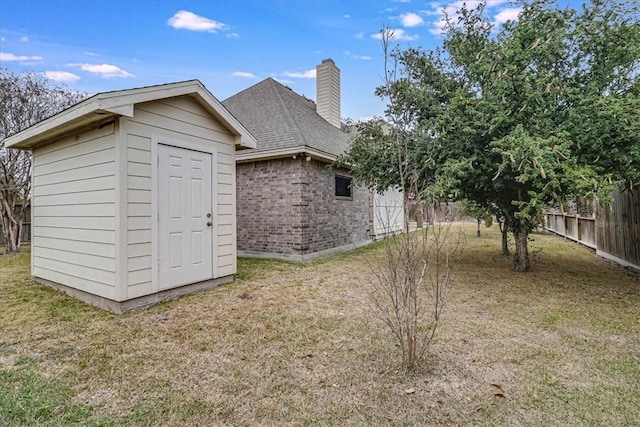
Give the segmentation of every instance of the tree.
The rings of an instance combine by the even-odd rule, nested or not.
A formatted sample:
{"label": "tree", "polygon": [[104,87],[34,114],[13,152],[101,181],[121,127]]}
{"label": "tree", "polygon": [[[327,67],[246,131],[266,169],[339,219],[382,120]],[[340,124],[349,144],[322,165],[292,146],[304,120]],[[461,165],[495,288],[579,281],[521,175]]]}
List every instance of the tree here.
{"label": "tree", "polygon": [[462,209],[465,214],[476,220],[477,224],[477,237],[481,237],[481,232],[480,225],[483,220],[487,223],[487,218],[491,219],[491,214],[489,208],[481,205],[471,200],[462,200]]}
{"label": "tree", "polygon": [[[356,136],[351,144],[349,152],[337,159],[333,166],[348,166],[357,182],[378,193],[382,193],[391,187],[399,187],[404,192],[405,234],[393,237],[389,227],[384,243],[384,250],[381,255],[367,260],[374,278],[372,285],[372,299],[382,318],[394,336],[401,355],[401,366],[406,371],[415,370],[433,339],[443,313],[452,280],[454,264],[464,245],[461,235],[453,236],[449,227],[425,228],[412,233],[408,233],[409,194],[420,207],[428,170],[419,161],[419,147],[412,131],[415,121],[415,111],[395,107],[403,104],[396,96],[404,96],[412,88],[406,87],[404,92],[397,89],[400,84],[397,54],[389,50],[394,34],[389,29],[381,31],[385,61],[384,85],[377,89],[376,94],[389,100],[385,119],[377,119],[358,125]],[[378,218],[382,224],[391,224],[391,218]]]}
{"label": "tree", "polygon": [[470,199],[482,206],[493,206],[516,241],[515,271],[529,270],[528,236],[549,204],[580,196],[606,201],[616,180],[624,180],[630,189],[640,184],[640,28],[637,6],[629,3],[593,0],[578,11],[569,7],[561,9],[553,1],[535,0],[523,4],[517,21],[509,21],[496,30],[482,3],[474,9],[462,8],[456,20],[449,19],[441,48],[430,51],[415,49],[394,52],[402,77],[383,88],[391,94],[389,111],[408,111],[413,122],[407,127],[418,171],[428,167],[429,173],[418,174],[419,187],[440,200]]}
{"label": "tree", "polygon": [[4,146],[4,139],[55,114],[59,111],[82,100],[86,95],[79,93],[73,93],[53,85],[45,77],[32,73],[14,74],[7,70],[0,70],[0,219],[5,245],[5,253],[9,254],[19,252],[20,246],[22,224],[30,206],[31,184],[31,164],[30,153],[20,150],[9,149]]}
{"label": "tree", "polygon": [[[450,23],[444,44],[449,57],[450,69],[459,86],[446,108],[441,123],[453,121],[455,126],[443,129],[441,141],[445,150],[455,153],[440,171],[441,183],[453,179],[460,194],[480,202],[490,199],[504,214],[516,241],[515,270],[529,270],[528,235],[551,201],[582,196],[606,199],[614,181],[625,178],[631,187],[640,180],[639,170],[640,124],[638,120],[640,38],[637,10],[631,6],[594,0],[580,12],[569,8],[559,9],[549,2],[539,1],[524,5],[517,22],[509,21],[494,38],[493,28],[482,6],[473,10],[461,10],[459,23]],[[593,130],[605,129],[604,138]],[[612,148],[617,155],[609,155]]]}
{"label": "tree", "polygon": [[384,71],[383,84],[375,90],[375,95],[388,100],[384,119],[378,118],[359,124],[356,136],[351,142],[349,151],[342,155],[334,162],[335,166],[349,166],[356,181],[366,186],[373,191],[381,193],[391,187],[399,187],[404,193],[405,226],[408,232],[409,218],[409,202],[411,197],[416,205],[421,209],[427,188],[433,181],[433,163],[424,162],[424,148],[415,131],[417,122],[435,119],[435,110],[429,111],[425,108],[418,108],[416,100],[426,95],[412,85],[410,81],[403,77],[402,54],[398,47],[392,48],[394,35],[392,30],[388,28],[380,30],[384,57]]}

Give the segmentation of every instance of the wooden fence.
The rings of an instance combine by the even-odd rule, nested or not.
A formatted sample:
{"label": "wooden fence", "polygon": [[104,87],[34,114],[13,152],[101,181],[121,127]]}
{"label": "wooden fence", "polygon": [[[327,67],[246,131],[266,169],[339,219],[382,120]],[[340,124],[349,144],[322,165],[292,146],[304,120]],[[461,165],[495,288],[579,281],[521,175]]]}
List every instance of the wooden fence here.
{"label": "wooden fence", "polygon": [[616,191],[612,194],[613,202],[609,205],[596,205],[592,217],[582,217],[577,214],[549,213],[545,215],[546,228],[550,231],[595,249],[597,254],[620,264],[640,270],[640,193],[637,189],[635,192],[625,191]]}
{"label": "wooden fence", "polygon": [[[24,221],[22,225],[21,234],[21,241],[22,243],[26,242],[30,242],[31,238],[31,206],[27,210]],[[2,227],[0,224],[0,245],[4,245],[5,243],[4,237],[2,231]],[[22,204],[16,204],[14,208],[15,208],[15,215],[17,216],[22,207]]]}
{"label": "wooden fence", "polygon": [[[22,226],[21,235],[21,242],[30,242],[31,238],[31,223],[29,222],[23,222]],[[1,226],[0,229],[0,245],[4,245],[5,244],[4,235],[3,237]]]}

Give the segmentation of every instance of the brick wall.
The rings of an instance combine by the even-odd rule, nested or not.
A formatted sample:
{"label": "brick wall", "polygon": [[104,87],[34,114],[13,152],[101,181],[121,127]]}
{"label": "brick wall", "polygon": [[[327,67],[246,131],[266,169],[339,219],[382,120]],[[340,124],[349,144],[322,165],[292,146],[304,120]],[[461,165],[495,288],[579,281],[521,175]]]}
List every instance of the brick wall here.
{"label": "brick wall", "polygon": [[335,193],[335,174],[350,176],[347,170],[337,170],[333,173],[327,173],[324,164],[315,160],[311,160],[306,167],[309,196],[308,194],[309,205],[307,210],[310,226],[305,239],[310,253],[326,249],[364,241],[370,239],[371,213],[372,213],[370,192],[362,187],[352,187],[352,199],[336,198]]}
{"label": "brick wall", "polygon": [[[365,189],[355,187],[352,200],[337,199],[334,194],[334,175],[326,172],[323,163],[313,160],[307,162],[303,156],[296,157],[237,164],[237,228],[238,250],[293,255],[304,255],[369,239],[371,203],[369,192]],[[348,175],[348,171],[337,171],[342,175]]]}
{"label": "brick wall", "polygon": [[237,164],[236,171],[237,182],[236,187],[237,197],[237,238],[238,250],[287,254],[296,254],[302,249],[302,234],[303,206],[293,201],[300,199],[299,194],[304,193],[304,169],[302,163],[291,158]]}

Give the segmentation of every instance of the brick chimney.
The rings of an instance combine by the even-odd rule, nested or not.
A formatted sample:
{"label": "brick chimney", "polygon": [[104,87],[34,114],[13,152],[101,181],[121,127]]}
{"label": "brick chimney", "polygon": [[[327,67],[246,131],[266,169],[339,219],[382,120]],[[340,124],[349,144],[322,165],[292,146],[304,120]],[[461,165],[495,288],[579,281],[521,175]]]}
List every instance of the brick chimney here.
{"label": "brick chimney", "polygon": [[332,59],[324,59],[321,64],[317,65],[316,69],[317,103],[317,113],[331,124],[338,128],[341,128],[340,93],[340,71]]}

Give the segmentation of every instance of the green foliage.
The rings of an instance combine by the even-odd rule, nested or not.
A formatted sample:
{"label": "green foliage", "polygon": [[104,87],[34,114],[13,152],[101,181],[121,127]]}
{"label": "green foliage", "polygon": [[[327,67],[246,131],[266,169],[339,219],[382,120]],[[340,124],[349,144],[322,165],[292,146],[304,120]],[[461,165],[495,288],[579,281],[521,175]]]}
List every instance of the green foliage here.
{"label": "green foliage", "polygon": [[472,200],[463,200],[462,205],[462,209],[465,214],[473,218],[478,219],[483,219],[489,215],[489,210],[485,207]]}
{"label": "green foliage", "polygon": [[349,153],[339,156],[335,163],[337,167],[349,166],[354,177],[358,182],[377,192],[383,192],[391,186],[399,185],[400,181],[398,163],[398,147],[395,139],[389,130],[389,126],[382,120],[375,120],[356,125],[358,133],[351,143]]}
{"label": "green foliage", "polygon": [[[517,21],[510,21],[496,29],[481,4],[473,10],[464,6],[455,19],[448,20],[442,48],[430,51],[415,49],[393,52],[402,70],[402,77],[377,91],[390,99],[387,114],[398,115],[405,110],[410,121],[411,159],[416,163],[422,183],[416,186],[433,197],[441,199],[470,199],[502,219],[510,231],[520,235],[519,269],[527,269],[526,236],[538,223],[541,214],[550,203],[581,197],[607,201],[615,182],[623,180],[628,188],[640,185],[640,39],[638,6],[631,3],[592,0],[577,11],[570,6],[561,9],[554,1],[534,0],[523,4]],[[350,162],[357,164],[363,157],[382,162],[389,154],[383,150],[372,153],[365,149],[377,150],[376,135],[370,135],[368,145],[349,152]],[[368,166],[368,181],[384,171]]]}

